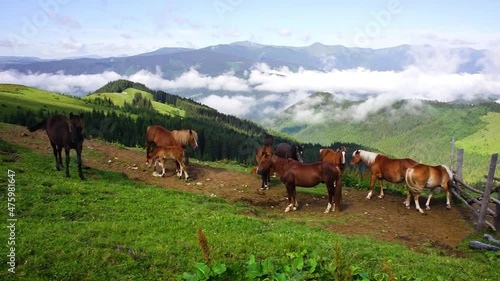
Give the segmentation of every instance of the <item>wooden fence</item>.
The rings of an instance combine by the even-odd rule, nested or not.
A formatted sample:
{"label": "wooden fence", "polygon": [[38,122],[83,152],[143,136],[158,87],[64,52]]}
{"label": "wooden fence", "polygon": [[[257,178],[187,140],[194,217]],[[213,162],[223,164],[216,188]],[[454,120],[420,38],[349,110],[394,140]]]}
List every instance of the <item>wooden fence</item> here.
{"label": "wooden fence", "polygon": [[[455,182],[454,186],[451,190],[452,194],[467,206],[477,217],[477,222],[475,226],[476,231],[481,231],[485,225],[489,227],[495,231],[500,232],[500,185],[494,183],[495,181],[499,182],[500,178],[495,177],[495,171],[498,159],[498,153],[492,155],[490,163],[488,175],[485,176],[486,182],[484,190],[480,190],[464,182],[462,177],[463,159],[464,150],[459,148],[457,156],[457,165],[454,177]],[[494,198],[495,193],[497,193],[497,198]],[[452,163],[454,157],[452,152]],[[477,208],[473,206],[479,206],[478,210]],[[453,153],[454,148],[452,148]]]}

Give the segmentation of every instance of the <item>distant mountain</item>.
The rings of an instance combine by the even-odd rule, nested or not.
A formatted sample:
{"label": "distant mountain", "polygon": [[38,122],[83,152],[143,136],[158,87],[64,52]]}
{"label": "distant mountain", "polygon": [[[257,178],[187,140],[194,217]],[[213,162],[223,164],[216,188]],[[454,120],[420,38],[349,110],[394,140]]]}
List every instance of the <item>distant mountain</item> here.
{"label": "distant mountain", "polygon": [[[362,67],[370,70],[385,71],[399,71],[416,61],[411,52],[427,47],[404,45],[380,49],[346,47],[339,45],[327,45],[316,43],[303,47],[298,47],[263,45],[247,41],[228,44],[220,44],[199,49],[181,48],[162,48],[155,51],[126,57],[92,58],[81,58],[54,60],[43,60],[35,58],[9,57],[0,57],[0,70],[14,69],[24,73],[53,73],[62,71],[66,74],[76,75],[83,74],[97,74],[106,71],[113,71],[122,75],[132,74],[144,69],[153,72],[161,70],[164,79],[173,79],[192,68],[205,75],[214,76],[229,72],[241,76],[257,63],[265,63],[272,67],[287,67],[292,70],[301,68],[325,71],[336,69],[342,70]],[[467,48],[450,49],[450,52],[462,55],[463,59],[456,72],[473,73],[479,73],[482,69],[480,61],[484,56],[484,51]]]}

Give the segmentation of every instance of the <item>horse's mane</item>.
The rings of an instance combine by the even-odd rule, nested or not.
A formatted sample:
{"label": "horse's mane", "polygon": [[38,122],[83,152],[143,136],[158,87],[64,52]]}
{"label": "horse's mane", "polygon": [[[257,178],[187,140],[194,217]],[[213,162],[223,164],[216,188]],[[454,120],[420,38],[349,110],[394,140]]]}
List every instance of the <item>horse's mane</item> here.
{"label": "horse's mane", "polygon": [[370,164],[374,162],[376,157],[379,155],[378,153],[361,150],[358,150],[353,153],[353,158],[357,151],[359,151],[361,159],[368,164]]}
{"label": "horse's mane", "polygon": [[173,130],[172,133],[174,137],[179,144],[184,144],[188,143],[191,138],[195,139],[196,141],[198,140],[198,136],[195,130],[184,129],[182,130]]}
{"label": "horse's mane", "polygon": [[442,167],[446,170],[449,176],[449,179],[452,180],[453,180],[453,175],[451,169],[450,169],[445,165],[439,165]]}

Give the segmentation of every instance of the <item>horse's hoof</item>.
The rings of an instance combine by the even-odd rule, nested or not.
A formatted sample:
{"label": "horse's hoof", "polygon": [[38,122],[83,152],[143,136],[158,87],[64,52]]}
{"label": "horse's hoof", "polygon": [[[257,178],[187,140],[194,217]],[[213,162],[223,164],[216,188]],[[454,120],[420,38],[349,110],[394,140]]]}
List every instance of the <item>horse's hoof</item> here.
{"label": "horse's hoof", "polygon": [[451,205],[446,205],[447,210],[448,209],[451,209]]}
{"label": "horse's hoof", "polygon": [[421,209],[417,210],[422,214],[424,214],[424,211]]}
{"label": "horse's hoof", "polygon": [[378,198],[381,199],[385,196],[383,195],[379,195]]}
{"label": "horse's hoof", "polygon": [[428,206],[426,206],[426,210],[430,210],[430,207]]}

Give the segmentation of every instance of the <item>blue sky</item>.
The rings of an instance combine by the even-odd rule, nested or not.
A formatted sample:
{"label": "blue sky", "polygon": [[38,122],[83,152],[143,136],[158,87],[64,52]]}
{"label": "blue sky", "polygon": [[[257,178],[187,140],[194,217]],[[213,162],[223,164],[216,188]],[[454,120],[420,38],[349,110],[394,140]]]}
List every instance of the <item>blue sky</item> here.
{"label": "blue sky", "polygon": [[91,55],[108,56],[131,55],[151,51],[163,47],[179,47],[200,48],[213,45],[247,40],[263,44],[278,45],[305,46],[318,42],[329,45],[339,45],[378,48],[407,44],[420,45],[424,44],[454,46],[465,46],[483,49],[498,49],[500,45],[500,18],[497,14],[500,9],[500,1],[489,0],[471,1],[392,0],[338,1],[266,1],[234,0],[178,1],[166,0],[134,1],[96,0],[83,1],[71,0],[33,0],[19,1],[1,0],[2,11],[0,22],[0,56],[35,56],[43,58],[56,58]]}

